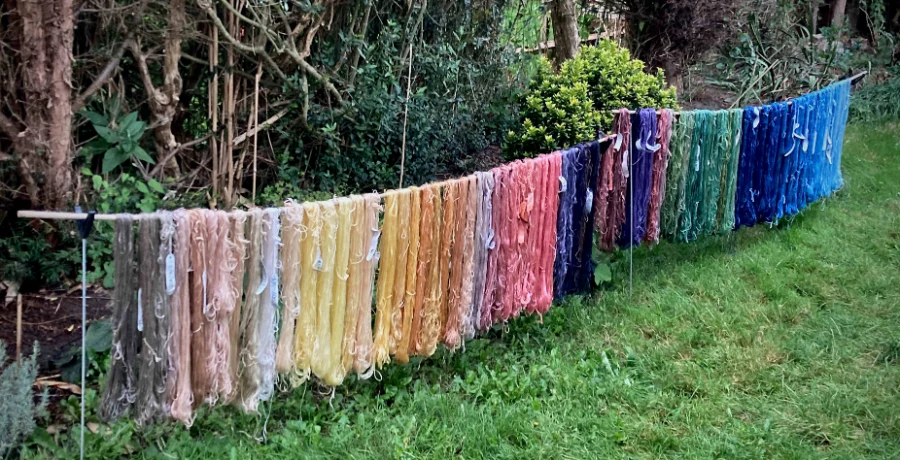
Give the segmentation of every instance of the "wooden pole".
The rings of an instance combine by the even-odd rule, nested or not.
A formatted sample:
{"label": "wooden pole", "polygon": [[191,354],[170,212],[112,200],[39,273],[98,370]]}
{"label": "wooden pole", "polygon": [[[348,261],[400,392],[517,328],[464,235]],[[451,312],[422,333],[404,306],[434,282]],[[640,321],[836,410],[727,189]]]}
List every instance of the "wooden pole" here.
{"label": "wooden pole", "polygon": [[405,169],[406,143],[407,131],[408,109],[410,98],[412,80],[411,82],[411,75],[413,60],[413,56],[412,51],[413,47],[411,42],[409,49],[409,62],[406,98],[404,106],[404,115],[403,130],[401,150],[401,168],[398,188],[402,188]]}
{"label": "wooden pole", "polygon": [[[257,178],[257,146],[258,130],[253,130],[253,141],[252,148],[253,152],[252,167],[252,202],[255,203]],[[262,73],[262,67],[260,62],[259,64],[255,78],[254,89],[253,112],[253,117],[254,129],[258,123],[258,107],[259,85]]]}

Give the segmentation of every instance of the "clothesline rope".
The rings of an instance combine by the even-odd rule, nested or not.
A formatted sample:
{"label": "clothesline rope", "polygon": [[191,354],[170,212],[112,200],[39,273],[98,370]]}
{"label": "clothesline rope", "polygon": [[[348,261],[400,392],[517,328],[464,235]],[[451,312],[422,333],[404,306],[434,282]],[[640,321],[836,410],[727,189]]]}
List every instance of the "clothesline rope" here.
{"label": "clothesline rope", "polygon": [[[858,80],[867,75],[868,71],[863,71],[848,78],[851,82],[851,84],[855,83]],[[629,109],[629,114],[634,114],[638,113],[638,110]],[[609,111],[614,114],[618,114],[620,110],[618,109],[614,109]],[[678,116],[683,112],[679,111],[674,111],[674,115]],[[660,114],[662,109],[655,110],[657,114]],[[792,101],[788,100],[787,103],[790,107]],[[726,109],[718,109],[721,110],[728,110]]]}
{"label": "clothesline rope", "polygon": [[[105,421],[132,416],[141,425],[172,417],[190,426],[200,404],[233,403],[245,412],[257,412],[275,393],[314,378],[337,387],[351,370],[364,380],[390,362],[407,363],[410,356],[431,356],[439,345],[455,351],[468,339],[524,314],[547,314],[554,298],[592,291],[593,246],[607,252],[647,242],[646,228],[658,220],[656,208],[666,208],[665,235],[684,241],[786,218],[842,188],[841,156],[852,80],[846,80],[786,102],[726,111],[703,110],[686,113],[667,130],[674,113],[647,108],[632,116],[623,107],[614,119],[614,135],[459,178],[398,190],[298,204],[288,199],[283,207],[230,212],[199,209],[116,215],[113,357],[98,412]],[[673,181],[673,192],[652,207],[653,188],[664,190],[667,175]],[[93,221],[95,213],[49,213],[81,217],[79,229]],[[662,169],[672,154],[672,171]],[[737,164],[726,155],[741,153]],[[738,211],[739,222],[728,216]]]}

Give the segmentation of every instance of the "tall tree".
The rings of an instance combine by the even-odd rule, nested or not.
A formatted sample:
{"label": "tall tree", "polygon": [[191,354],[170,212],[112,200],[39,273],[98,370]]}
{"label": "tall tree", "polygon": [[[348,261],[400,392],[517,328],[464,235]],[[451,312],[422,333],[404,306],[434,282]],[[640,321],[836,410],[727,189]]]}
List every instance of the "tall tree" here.
{"label": "tall tree", "polygon": [[847,3],[847,0],[834,0],[831,10],[831,27],[841,27],[843,24]]}
{"label": "tall tree", "polygon": [[551,0],[549,6],[550,10],[555,44],[554,49],[554,60],[557,67],[563,62],[574,57],[578,53],[580,42],[578,30],[577,17],[573,0]]}
{"label": "tall tree", "polygon": [[[8,1],[9,15],[7,26],[11,29],[19,50],[17,62],[19,71],[16,79],[21,89],[9,117],[0,110],[0,132],[8,138],[18,159],[18,167],[21,179],[32,205],[36,207],[65,208],[72,197],[73,187],[71,166],[73,146],[71,133],[72,123],[72,49],[74,38],[74,14],[72,0]],[[10,98],[6,98],[9,105],[14,105]]]}

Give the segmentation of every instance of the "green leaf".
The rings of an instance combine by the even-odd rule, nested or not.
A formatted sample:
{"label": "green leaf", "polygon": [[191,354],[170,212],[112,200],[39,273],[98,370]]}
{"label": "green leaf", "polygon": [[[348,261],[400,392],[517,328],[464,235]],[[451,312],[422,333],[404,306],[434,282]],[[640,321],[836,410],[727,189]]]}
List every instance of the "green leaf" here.
{"label": "green leaf", "polygon": [[137,120],[138,114],[136,111],[128,114],[119,122],[119,130],[128,130],[129,126]]}
{"label": "green leaf", "polygon": [[83,176],[84,175],[89,177],[93,176],[92,171],[87,167],[83,167],[81,171]]}
{"label": "green leaf", "polygon": [[118,135],[107,127],[103,126],[94,125],[95,130],[103,139],[112,144],[118,143],[119,139]]}
{"label": "green leaf", "polygon": [[141,121],[137,121],[130,124],[125,130],[131,139],[138,140],[142,136],[145,131],[147,126],[145,122]]}
{"label": "green leaf", "polygon": [[165,193],[165,189],[164,188],[158,181],[154,179],[150,179],[148,183],[149,187],[153,190],[161,194]]}
{"label": "green leaf", "polygon": [[102,114],[88,110],[84,110],[81,114],[86,118],[94,125],[105,126],[109,126],[109,121],[107,117]]}
{"label": "green leaf", "polygon": [[132,155],[136,158],[140,160],[151,164],[155,164],[155,162],[144,149],[137,145],[132,152]]}
{"label": "green leaf", "polygon": [[607,264],[599,264],[595,266],[594,273],[594,278],[595,284],[600,284],[605,282],[609,282],[612,280],[610,266]]}
{"label": "green leaf", "polygon": [[149,190],[147,186],[147,185],[142,182],[136,182],[136,187],[141,193],[145,194],[149,194]]}
{"label": "green leaf", "polygon": [[103,180],[101,176],[99,175],[93,175],[92,178],[93,187],[95,191],[99,191],[102,185]]}
{"label": "green leaf", "polygon": [[100,320],[93,322],[88,326],[85,339],[86,343],[86,348],[88,351],[101,352],[105,352],[111,348],[113,333],[109,320]]}
{"label": "green leaf", "polygon": [[103,281],[103,286],[108,289],[114,288],[114,267],[112,262],[105,262],[104,267],[105,275]]}
{"label": "green leaf", "polygon": [[106,151],[103,158],[102,169],[102,174],[109,173],[128,159],[128,156],[122,155],[121,151],[117,147],[113,147]]}
{"label": "green leaf", "polygon": [[112,145],[108,142],[100,137],[89,142],[83,146],[80,150],[80,154],[88,158],[92,157],[94,155],[102,153],[109,149]]}
{"label": "green leaf", "polygon": [[136,142],[126,136],[124,139],[122,139],[119,145],[121,149],[127,156],[131,155],[137,146]]}

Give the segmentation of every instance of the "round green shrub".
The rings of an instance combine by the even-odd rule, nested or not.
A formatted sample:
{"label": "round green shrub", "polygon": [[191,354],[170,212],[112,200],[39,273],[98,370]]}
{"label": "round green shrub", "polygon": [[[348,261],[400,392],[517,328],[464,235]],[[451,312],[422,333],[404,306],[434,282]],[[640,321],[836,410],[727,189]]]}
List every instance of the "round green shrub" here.
{"label": "round green shrub", "polygon": [[658,68],[655,75],[644,72],[644,62],[631,58],[630,52],[607,39],[592,47],[583,47],[575,58],[564,63],[556,74],[549,61],[542,57],[538,71],[519,101],[521,126],[507,135],[504,150],[508,156],[514,158],[529,157],[589,140],[595,136],[598,129],[608,130],[613,119],[612,110],[624,107],[633,108],[649,107],[660,108],[673,108],[677,106],[675,89],[666,87],[663,71]]}

